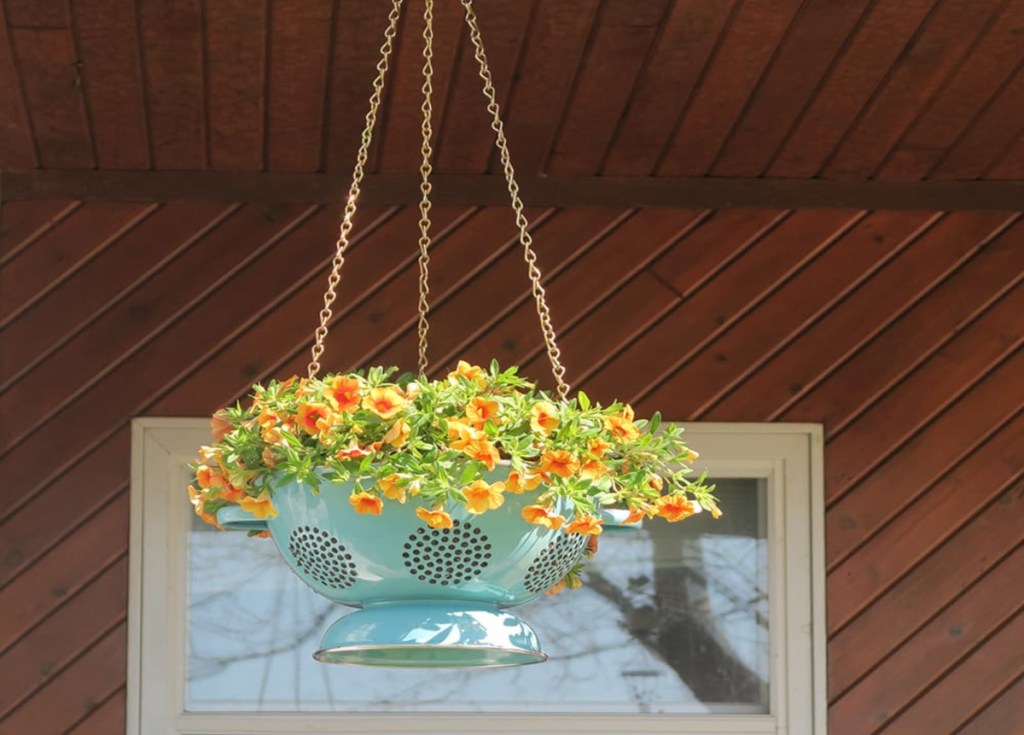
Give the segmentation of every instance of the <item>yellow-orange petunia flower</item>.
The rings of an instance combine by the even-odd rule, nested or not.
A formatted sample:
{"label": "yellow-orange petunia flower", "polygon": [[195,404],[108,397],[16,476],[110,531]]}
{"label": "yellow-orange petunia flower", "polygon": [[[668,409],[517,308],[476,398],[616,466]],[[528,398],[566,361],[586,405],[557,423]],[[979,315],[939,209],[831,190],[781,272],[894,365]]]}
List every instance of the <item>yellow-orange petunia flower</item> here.
{"label": "yellow-orange petunia flower", "polygon": [[223,409],[214,414],[211,418],[210,423],[211,432],[214,441],[221,441],[226,435],[232,431],[233,427],[232,423],[225,415]]}
{"label": "yellow-orange petunia flower", "polygon": [[229,485],[227,478],[220,472],[204,464],[198,466],[195,471],[196,481],[202,489],[220,488]]}
{"label": "yellow-orange petunia flower", "polygon": [[452,519],[448,513],[441,509],[429,510],[423,507],[416,508],[416,516],[432,528],[439,529],[445,529],[450,528],[454,525]]}
{"label": "yellow-orange petunia flower", "polygon": [[345,376],[337,376],[327,387],[326,394],[334,405],[337,411],[345,413],[354,411],[359,407],[361,400],[361,384],[358,379]]}
{"label": "yellow-orange petunia flower", "polygon": [[601,535],[603,528],[603,523],[601,519],[594,516],[584,515],[575,518],[565,526],[565,532],[571,534],[594,536]]}
{"label": "yellow-orange petunia flower", "polygon": [[591,557],[598,552],[599,544],[599,540],[596,535],[592,535],[587,538],[586,551]]}
{"label": "yellow-orange petunia flower", "polygon": [[354,439],[348,446],[341,449],[335,454],[338,459],[344,459],[361,458],[373,453],[373,452],[366,448],[358,445]]}
{"label": "yellow-orange petunia flower", "polygon": [[497,423],[497,416],[499,408],[498,403],[492,400],[480,397],[475,397],[469,403],[466,408],[466,415],[469,422],[472,426],[478,429],[482,428],[485,423],[490,420]]}
{"label": "yellow-orange petunia flower", "polygon": [[403,418],[399,418],[389,429],[382,438],[383,444],[390,444],[396,448],[404,446],[411,432],[411,428]]}
{"label": "yellow-orange petunia flower", "polygon": [[225,486],[221,487],[217,495],[221,499],[231,502],[240,502],[243,498],[248,497],[242,489],[236,486],[227,483]]}
{"label": "yellow-orange petunia flower", "polygon": [[269,496],[263,495],[254,498],[247,495],[238,501],[238,505],[244,510],[259,519],[265,519],[277,516],[277,511],[272,502]]}
{"label": "yellow-orange petunia flower", "polygon": [[215,516],[205,511],[206,496],[199,492],[195,487],[190,485],[188,488],[188,493],[190,498],[190,502],[193,504],[196,515],[207,524],[212,525],[222,530],[224,530],[217,521]]}
{"label": "yellow-orange petunia flower", "polygon": [[263,461],[267,468],[273,469],[276,464],[276,459],[272,450],[270,447],[265,447],[261,455]]}
{"label": "yellow-orange petunia flower", "polygon": [[485,439],[476,439],[468,442],[462,451],[473,459],[484,463],[488,470],[493,470],[500,458],[499,452],[494,444]]}
{"label": "yellow-orange petunia flower", "polygon": [[531,505],[523,508],[521,514],[524,520],[530,523],[547,527],[553,530],[557,530],[561,527],[565,520],[563,516],[553,513],[550,507],[538,505]]}
{"label": "yellow-orange petunia flower", "polygon": [[621,443],[625,443],[633,441],[639,436],[639,431],[631,419],[628,419],[622,416],[610,416],[603,419],[606,429],[612,436],[615,439]]}
{"label": "yellow-orange petunia flower", "polygon": [[559,425],[558,412],[556,406],[548,402],[536,402],[531,410],[531,417],[530,424],[533,431],[543,435],[548,436]]}
{"label": "yellow-orange petunia flower", "polygon": [[555,475],[563,477],[569,477],[575,474],[580,468],[579,460],[572,454],[568,451],[564,450],[545,451],[541,456],[538,468],[539,472],[544,475]]}
{"label": "yellow-orange petunia flower", "polygon": [[464,421],[459,419],[448,419],[447,422],[449,445],[453,450],[463,450],[468,446],[470,442],[483,439],[485,435],[479,430],[471,426]]}
{"label": "yellow-orange petunia flower", "polygon": [[582,465],[580,469],[580,475],[586,479],[595,480],[608,473],[608,468],[604,463],[599,460],[589,460]]}
{"label": "yellow-orange petunia flower", "polygon": [[687,463],[691,463],[698,459],[700,455],[696,451],[691,449],[687,449],[687,451],[683,457],[683,461]]}
{"label": "yellow-orange petunia flower", "polygon": [[599,459],[603,457],[607,450],[611,448],[611,445],[600,437],[589,439],[588,444],[588,452],[594,457]]}
{"label": "yellow-orange petunia flower", "polygon": [[546,591],[546,595],[551,596],[556,595],[563,591],[566,587],[566,581],[563,579],[553,586]]}
{"label": "yellow-orange petunia flower", "polygon": [[218,447],[206,446],[204,445],[199,448],[199,453],[203,460],[208,461],[218,461],[222,455],[222,449]]}
{"label": "yellow-orange petunia flower", "polygon": [[505,490],[511,493],[518,494],[536,489],[544,480],[539,474],[528,473],[523,476],[518,472],[514,470],[510,472],[505,484]]}
{"label": "yellow-orange petunia flower", "polygon": [[334,414],[326,404],[318,403],[301,403],[298,408],[296,419],[300,428],[310,434],[316,434],[323,438],[335,424]]}
{"label": "yellow-orange petunia flower", "polygon": [[371,390],[363,402],[364,407],[384,419],[390,419],[397,415],[406,405],[407,400],[399,391],[392,387],[376,387]]}
{"label": "yellow-orange petunia flower", "polygon": [[482,479],[478,479],[461,490],[466,498],[466,507],[471,514],[479,514],[496,509],[502,505],[504,501],[503,493],[505,488],[502,482],[489,483]]}
{"label": "yellow-orange petunia flower", "polygon": [[375,495],[365,492],[360,492],[351,494],[349,501],[352,506],[357,513],[362,514],[380,515],[383,507],[383,501]]}
{"label": "yellow-orange petunia flower", "polygon": [[459,360],[457,366],[456,370],[449,373],[448,378],[451,383],[457,384],[460,377],[466,379],[475,384],[480,388],[486,387],[487,383],[487,374],[481,367],[470,364],[464,360]]}
{"label": "yellow-orange petunia flower", "polygon": [[684,497],[679,495],[667,495],[659,498],[655,503],[656,509],[656,514],[660,517],[670,522],[677,522],[689,517],[701,511],[700,506]]}
{"label": "yellow-orange petunia flower", "polygon": [[651,473],[648,477],[648,486],[659,493],[663,490],[664,484],[664,480],[659,474]]}
{"label": "yellow-orange petunia flower", "polygon": [[394,500],[400,503],[406,503],[406,488],[397,484],[400,477],[398,474],[392,474],[378,479],[378,484],[384,497],[390,500]]}

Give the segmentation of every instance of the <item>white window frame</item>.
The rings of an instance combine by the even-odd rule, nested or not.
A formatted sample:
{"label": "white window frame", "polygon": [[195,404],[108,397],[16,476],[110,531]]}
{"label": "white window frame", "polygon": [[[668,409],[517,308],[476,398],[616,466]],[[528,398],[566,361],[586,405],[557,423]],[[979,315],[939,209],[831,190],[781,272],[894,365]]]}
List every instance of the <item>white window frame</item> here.
{"label": "white window frame", "polygon": [[770,715],[664,715],[468,713],[412,714],[184,713],[187,576],[186,547],[191,511],[180,483],[182,468],[209,437],[209,420],[186,418],[138,418],[132,422],[132,446],[127,735],[290,735],[294,733],[489,733],[493,735],[588,733],[693,733],[729,735],[826,735],[826,678],[823,435],[820,424],[684,423],[689,443],[702,453],[696,468],[719,478],[763,478],[767,484],[768,511],[770,630]]}

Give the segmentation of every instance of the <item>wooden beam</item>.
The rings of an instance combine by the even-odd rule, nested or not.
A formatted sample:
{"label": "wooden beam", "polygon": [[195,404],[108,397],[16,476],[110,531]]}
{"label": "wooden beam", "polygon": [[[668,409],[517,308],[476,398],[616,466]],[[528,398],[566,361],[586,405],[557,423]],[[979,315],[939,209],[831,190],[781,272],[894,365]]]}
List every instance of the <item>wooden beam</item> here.
{"label": "wooden beam", "polygon": [[[521,182],[524,201],[531,206],[558,207],[595,206],[622,207],[674,207],[725,208],[758,207],[784,209],[815,208],[840,208],[874,210],[992,210],[1015,211],[1024,208],[1024,181],[929,181],[911,182],[827,180],[648,177],[528,177]],[[180,201],[340,203],[349,177],[335,174],[245,173],[210,171],[134,171],[38,170],[0,172],[0,201],[55,200],[87,200],[161,202]],[[509,200],[503,179],[492,175],[439,175],[434,178],[436,205],[505,205]],[[411,175],[371,175],[365,179],[361,201],[370,205],[411,205],[419,201],[418,177]]]}

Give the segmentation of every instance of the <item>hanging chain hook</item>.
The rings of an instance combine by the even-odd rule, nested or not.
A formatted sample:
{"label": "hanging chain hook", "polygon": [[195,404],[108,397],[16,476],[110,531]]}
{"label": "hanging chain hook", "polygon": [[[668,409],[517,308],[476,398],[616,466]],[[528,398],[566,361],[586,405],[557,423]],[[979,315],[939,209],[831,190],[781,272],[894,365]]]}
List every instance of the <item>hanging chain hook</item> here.
{"label": "hanging chain hook", "polygon": [[320,359],[324,351],[324,342],[327,336],[332,315],[332,306],[335,301],[345,254],[349,245],[349,238],[357,208],[358,199],[381,102],[386,78],[404,0],[392,0],[392,7],[388,17],[388,24],[380,51],[381,56],[376,68],[377,74],[373,82],[373,91],[370,98],[352,177],[336,244],[336,248],[319,318],[319,325],[315,332],[315,340],[311,352],[311,360],[308,366],[308,376],[313,379],[321,370]]}
{"label": "hanging chain hook", "polygon": [[499,107],[476,16],[471,0],[460,0],[465,12],[465,18],[478,64],[488,111],[492,117],[491,129],[496,133],[496,143],[515,217],[536,305],[537,312],[558,394],[564,401],[568,397],[570,386],[565,380],[565,369],[561,362],[561,356],[542,284],[542,275],[537,265],[537,258],[532,246],[532,237],[529,232],[529,222],[523,211],[524,205],[520,197]]}
{"label": "hanging chain hook", "polygon": [[418,374],[426,376],[429,364],[428,359],[429,266],[430,228],[431,195],[432,187],[430,182],[432,151],[431,143],[433,135],[432,127],[433,27],[433,16],[434,0],[425,0],[423,42],[423,92],[421,132],[422,136],[421,151],[421,200],[419,206],[420,216],[419,261],[418,338]]}

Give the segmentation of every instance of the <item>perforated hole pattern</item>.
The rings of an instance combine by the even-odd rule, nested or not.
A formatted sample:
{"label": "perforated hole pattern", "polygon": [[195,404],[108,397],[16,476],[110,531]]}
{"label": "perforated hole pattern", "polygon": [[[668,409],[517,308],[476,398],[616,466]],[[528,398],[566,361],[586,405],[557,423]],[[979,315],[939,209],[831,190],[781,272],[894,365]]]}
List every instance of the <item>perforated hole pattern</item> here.
{"label": "perforated hole pattern", "polygon": [[448,586],[459,585],[477,576],[490,563],[492,547],[487,536],[478,528],[469,523],[455,520],[451,529],[431,529],[419,528],[409,536],[403,547],[403,561],[412,576],[435,585]]}
{"label": "perforated hole pattern", "polygon": [[534,563],[529,567],[525,582],[526,589],[534,593],[545,592],[564,578],[566,574],[577,562],[586,544],[586,536],[561,533],[557,538],[541,551]]}
{"label": "perforated hole pattern", "polygon": [[343,544],[331,534],[316,527],[303,526],[293,530],[289,538],[289,550],[299,567],[310,577],[324,586],[333,589],[345,589],[352,586],[356,580],[356,568],[351,555]]}

